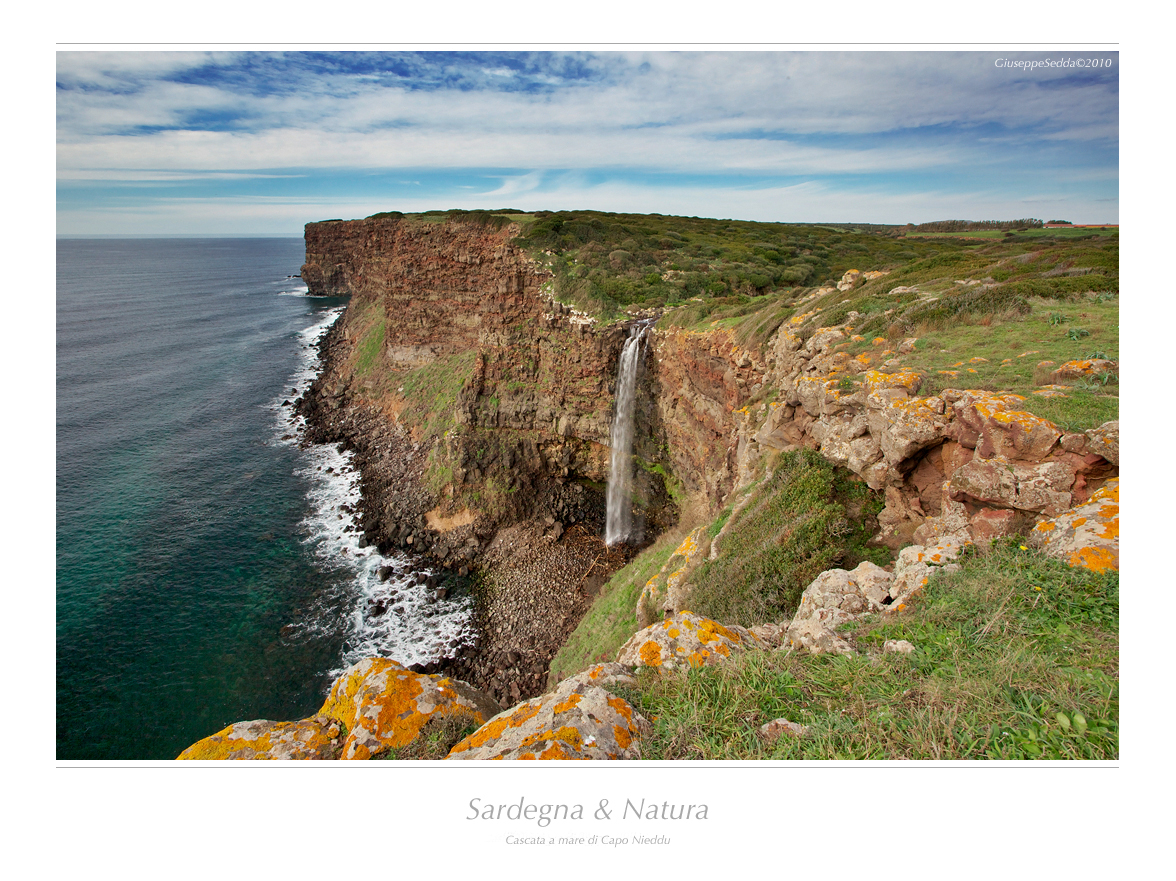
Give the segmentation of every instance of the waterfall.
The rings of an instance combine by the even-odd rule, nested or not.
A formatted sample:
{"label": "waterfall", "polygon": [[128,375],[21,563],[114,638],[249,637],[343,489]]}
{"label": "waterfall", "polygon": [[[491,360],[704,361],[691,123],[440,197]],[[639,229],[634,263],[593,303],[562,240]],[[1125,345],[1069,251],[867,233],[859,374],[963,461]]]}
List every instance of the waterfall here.
{"label": "waterfall", "polygon": [[630,498],[632,481],[631,449],[633,441],[636,380],[649,322],[633,325],[619,360],[616,393],[616,410],[611,432],[611,459],[608,485],[605,542],[610,546],[628,539],[631,528]]}

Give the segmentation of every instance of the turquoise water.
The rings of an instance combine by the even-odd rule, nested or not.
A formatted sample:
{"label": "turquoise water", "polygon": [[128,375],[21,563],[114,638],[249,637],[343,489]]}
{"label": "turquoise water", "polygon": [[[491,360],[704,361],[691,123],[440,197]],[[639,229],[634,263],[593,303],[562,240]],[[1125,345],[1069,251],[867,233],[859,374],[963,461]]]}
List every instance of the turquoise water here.
{"label": "turquoise water", "polygon": [[318,709],[334,672],[365,654],[382,654],[410,662],[429,659],[467,632],[468,610],[459,604],[430,609],[427,629],[414,624],[411,592],[404,590],[396,614],[371,619],[366,606],[383,587],[374,570],[390,563],[407,578],[412,563],[361,550],[348,506],[359,493],[345,454],[329,446],[300,451],[288,401],[312,374],[313,341],[339,312],[342,300],[308,297],[297,274],[304,255],[300,239],[60,240],[57,247],[57,758],[62,759],[173,759],[185,746],[239,719],[298,719]]}

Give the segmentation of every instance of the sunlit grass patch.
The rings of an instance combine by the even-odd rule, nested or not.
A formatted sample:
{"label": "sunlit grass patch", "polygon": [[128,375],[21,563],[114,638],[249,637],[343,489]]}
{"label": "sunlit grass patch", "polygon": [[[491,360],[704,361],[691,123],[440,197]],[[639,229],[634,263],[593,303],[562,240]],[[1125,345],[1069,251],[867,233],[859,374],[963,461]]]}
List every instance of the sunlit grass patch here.
{"label": "sunlit grass patch", "polygon": [[[654,734],[643,742],[643,757],[653,759],[1009,759],[1028,758],[1113,759],[1118,757],[1118,575],[1072,568],[1006,541],[986,555],[966,557],[961,571],[934,579],[921,601],[903,613],[874,617],[846,628],[860,651],[851,657],[780,652],[749,652],[716,666],[672,674],[645,674],[627,695],[654,724]],[[758,734],[759,726],[781,716],[806,727],[804,737],[783,736],[768,744]],[[911,655],[881,653],[887,639],[905,639],[916,647]]]}

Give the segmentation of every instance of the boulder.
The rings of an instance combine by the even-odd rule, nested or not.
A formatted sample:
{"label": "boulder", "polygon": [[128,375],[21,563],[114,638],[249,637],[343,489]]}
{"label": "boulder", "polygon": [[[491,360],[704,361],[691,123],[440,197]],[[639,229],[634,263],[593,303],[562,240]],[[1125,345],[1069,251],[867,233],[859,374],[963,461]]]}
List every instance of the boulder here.
{"label": "boulder", "polygon": [[890,469],[921,451],[940,443],[945,439],[951,416],[945,413],[944,402],[939,397],[911,398],[892,389],[888,396],[885,390],[872,391],[868,397],[868,418],[871,435],[879,439],[880,449]]}
{"label": "boulder", "polygon": [[861,282],[864,278],[863,273],[855,269],[846,272],[836,286],[838,291],[844,292],[851,290]]}
{"label": "boulder", "polygon": [[1065,362],[1053,372],[1051,378],[1052,383],[1062,379],[1077,379],[1098,376],[1104,374],[1118,375],[1118,362],[1106,359],[1080,359]]}
{"label": "boulder", "polygon": [[713,665],[749,648],[764,649],[765,645],[749,631],[738,625],[725,626],[687,611],[683,611],[641,630],[622,646],[617,657],[617,663],[638,667],[670,669]]}
{"label": "boulder", "polygon": [[646,582],[638,599],[636,613],[639,626],[644,627],[663,617],[665,611],[676,611],[684,601],[681,590],[686,574],[693,564],[704,558],[709,548],[704,525],[690,532],[659,571]]}
{"label": "boulder", "polygon": [[938,573],[956,571],[960,568],[956,562],[961,552],[972,543],[966,539],[954,538],[933,546],[912,545],[900,551],[894,567],[894,581],[890,589],[891,601],[887,610],[902,611],[911,598],[928,584],[930,579]]}
{"label": "boulder", "polygon": [[561,682],[554,691],[523,703],[494,717],[453,747],[446,760],[607,760],[640,758],[639,740],[652,730],[650,724],[627,702],[609,692],[604,686],[615,684],[635,684],[629,669],[618,664],[599,664]]}
{"label": "boulder", "polygon": [[1073,464],[1063,459],[1029,465],[998,456],[987,459],[976,458],[956,470],[951,478],[949,487],[952,499],[956,501],[972,501],[983,504],[1056,516],[1071,506],[1075,472]]}
{"label": "boulder", "polygon": [[340,759],[368,759],[412,742],[432,717],[457,716],[467,717],[471,723],[481,724],[499,712],[501,708],[487,695],[464,682],[437,675],[415,673],[387,658],[368,658],[349,668],[334,683],[320,714],[340,722],[348,731]]}
{"label": "boulder", "polygon": [[1112,464],[1118,466],[1119,462],[1119,421],[1115,420],[1089,430],[1085,433],[1086,439],[1086,450],[1101,456]]}
{"label": "boulder", "polygon": [[[1053,423],[1018,408],[1025,398],[1014,394],[996,394],[972,390],[951,394],[955,419],[951,433],[952,438],[965,446],[976,450],[978,457],[986,459],[1001,457],[1012,460],[1038,461],[1045,458],[1063,435]],[[944,392],[945,400],[950,393]]]}
{"label": "boulder", "polygon": [[853,650],[849,643],[836,632],[839,627],[868,613],[882,611],[890,600],[892,574],[873,563],[865,561],[853,570],[834,569],[823,572],[808,586],[802,595],[800,604],[785,635],[785,644],[794,649],[803,649],[813,654],[831,652],[849,655]]}
{"label": "boulder", "polygon": [[338,721],[320,716],[315,718],[292,722],[279,722],[264,720],[238,722],[189,746],[178,756],[178,760],[328,760],[337,758],[340,751],[342,731]]}
{"label": "boulder", "polygon": [[1051,556],[1062,560],[1072,566],[1101,571],[1119,568],[1119,478],[1114,478],[1094,493],[1088,501],[1056,517],[1038,523],[1028,536],[1028,542]]}

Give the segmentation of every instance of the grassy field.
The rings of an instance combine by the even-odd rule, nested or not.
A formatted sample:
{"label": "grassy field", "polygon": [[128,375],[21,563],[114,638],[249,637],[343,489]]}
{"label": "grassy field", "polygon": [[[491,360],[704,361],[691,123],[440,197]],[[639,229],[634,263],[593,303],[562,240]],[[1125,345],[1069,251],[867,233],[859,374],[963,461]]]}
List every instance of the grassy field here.
{"label": "grassy field", "polygon": [[[965,558],[961,571],[934,579],[919,602],[900,613],[876,617],[845,628],[859,652],[849,657],[788,652],[748,652],[720,665],[677,673],[640,672],[638,687],[623,693],[654,725],[654,734],[642,741],[643,759],[1113,759],[1118,757],[1118,574],[1076,570],[1007,541],[987,555]],[[784,736],[769,744],[757,734],[760,726],[779,717],[806,726],[804,737]],[[910,655],[880,651],[886,639],[908,640],[916,648]]]}

